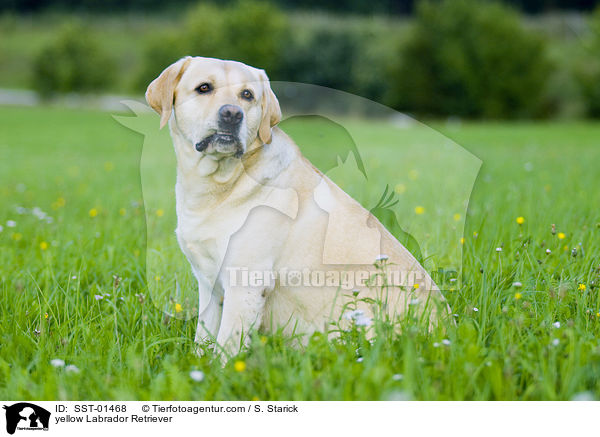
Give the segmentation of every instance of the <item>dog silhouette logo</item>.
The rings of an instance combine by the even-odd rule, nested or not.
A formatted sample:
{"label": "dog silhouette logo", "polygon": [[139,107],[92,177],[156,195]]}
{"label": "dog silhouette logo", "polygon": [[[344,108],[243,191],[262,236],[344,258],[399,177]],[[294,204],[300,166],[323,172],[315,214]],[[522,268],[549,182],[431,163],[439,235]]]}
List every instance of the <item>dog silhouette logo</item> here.
{"label": "dog silhouette logo", "polygon": [[14,434],[16,429],[23,430],[48,430],[50,417],[51,413],[45,409],[34,404],[22,402],[23,403],[17,403],[10,406],[2,406],[6,411],[6,429],[9,434]]}

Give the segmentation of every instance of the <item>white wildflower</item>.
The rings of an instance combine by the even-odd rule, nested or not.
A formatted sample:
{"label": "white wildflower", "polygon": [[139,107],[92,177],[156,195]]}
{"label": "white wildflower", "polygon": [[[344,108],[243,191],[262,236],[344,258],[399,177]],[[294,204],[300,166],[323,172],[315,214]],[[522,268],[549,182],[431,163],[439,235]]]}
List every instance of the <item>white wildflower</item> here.
{"label": "white wildflower", "polygon": [[451,343],[450,340],[446,339],[443,339],[442,342],[442,344],[447,345],[445,346],[450,346]]}
{"label": "white wildflower", "polygon": [[16,227],[17,223],[13,220],[9,220],[6,222],[6,226],[12,228]]}
{"label": "white wildflower", "polygon": [[104,296],[96,294],[94,297],[97,301],[100,300],[101,300],[105,297]]}
{"label": "white wildflower", "polygon": [[52,359],[50,362],[50,364],[54,367],[58,368],[60,367],[64,367],[65,365],[65,364],[64,360],[60,359]]}
{"label": "white wildflower", "polygon": [[553,326],[558,329],[559,328],[561,327],[561,323],[558,321],[557,321],[553,323]]}
{"label": "white wildflower", "polygon": [[518,282],[513,282],[513,284],[512,285],[517,288],[518,288],[522,287],[522,283],[517,281]]}
{"label": "white wildflower", "polygon": [[189,374],[190,377],[193,381],[200,382],[204,380],[204,372],[197,370],[191,370]]}
{"label": "white wildflower", "polygon": [[501,247],[497,247],[496,250],[496,252],[502,252],[502,248]]}
{"label": "white wildflower", "polygon": [[384,254],[380,254],[376,257],[376,261],[379,262],[388,260],[390,258],[386,255]]}
{"label": "white wildflower", "polygon": [[364,316],[364,312],[361,310],[360,310],[356,309],[358,310],[348,311],[345,314],[344,312],[343,318],[347,320],[355,320],[360,317]]}
{"label": "white wildflower", "polygon": [[38,207],[34,207],[32,210],[32,214],[37,218],[40,220],[44,220],[47,216],[47,214],[42,210]]}
{"label": "white wildflower", "polygon": [[65,371],[69,373],[79,373],[80,371],[78,367],[72,364],[65,366]]}
{"label": "white wildflower", "polygon": [[364,316],[361,316],[355,319],[355,325],[358,326],[363,326],[367,327],[372,325],[373,323],[372,319],[368,317]]}
{"label": "white wildflower", "polygon": [[554,346],[558,346],[560,342],[558,338],[556,338],[552,340],[552,345]]}
{"label": "white wildflower", "polygon": [[480,311],[479,310],[477,307],[473,307],[473,311],[476,312]]}
{"label": "white wildflower", "polygon": [[403,380],[403,375],[401,374],[394,374],[392,377],[393,380],[395,381],[399,381]]}
{"label": "white wildflower", "polygon": [[593,393],[589,391],[584,391],[586,392],[581,392],[574,395],[571,399],[571,401],[594,401],[596,400]]}

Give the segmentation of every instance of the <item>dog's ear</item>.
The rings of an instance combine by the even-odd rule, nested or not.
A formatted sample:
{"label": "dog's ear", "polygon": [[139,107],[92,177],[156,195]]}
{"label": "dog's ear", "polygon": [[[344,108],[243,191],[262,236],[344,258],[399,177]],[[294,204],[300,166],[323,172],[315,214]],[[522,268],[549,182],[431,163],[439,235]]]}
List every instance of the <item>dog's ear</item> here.
{"label": "dog's ear", "polygon": [[151,82],[147,89],[145,96],[148,103],[160,116],[160,128],[162,129],[167,123],[171,115],[174,98],[174,91],[182,76],[191,61],[191,57],[187,56],[179,60],[165,69],[156,79]]}
{"label": "dog's ear", "polygon": [[269,80],[265,72],[261,70],[261,75],[264,82],[264,93],[262,99],[262,119],[259,128],[259,137],[264,144],[270,144],[272,137],[271,128],[281,121],[281,111],[279,103],[275,95],[270,86]]}

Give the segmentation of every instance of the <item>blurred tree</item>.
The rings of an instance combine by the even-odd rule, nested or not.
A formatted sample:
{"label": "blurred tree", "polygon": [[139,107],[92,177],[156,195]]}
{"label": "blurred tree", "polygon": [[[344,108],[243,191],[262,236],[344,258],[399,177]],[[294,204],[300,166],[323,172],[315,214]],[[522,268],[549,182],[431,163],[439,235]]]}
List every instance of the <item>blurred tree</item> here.
{"label": "blurred tree", "polygon": [[282,54],[281,63],[281,74],[286,80],[314,84],[349,91],[352,87],[352,73],[358,54],[358,39],[356,34],[349,29],[329,27],[331,28],[317,28],[302,35],[297,35]]}
{"label": "blurred tree", "polygon": [[165,68],[180,57],[187,55],[231,59],[243,62],[258,68],[264,68],[270,75],[277,74],[280,64],[279,60],[287,39],[287,17],[278,9],[265,1],[255,0],[241,0],[226,7],[219,8],[209,3],[202,3],[190,10],[186,15],[186,21],[181,30],[170,33],[162,33],[149,40],[144,50],[140,74],[137,81],[138,87],[144,87]]}
{"label": "blurred tree", "polygon": [[93,38],[87,28],[81,22],[69,22],[62,27],[55,39],[49,42],[36,56],[33,63],[32,88],[45,97],[55,93],[82,92],[99,91],[105,88],[113,78],[115,73],[115,64],[101,44]]}
{"label": "blurred tree", "polygon": [[[196,2],[196,0],[171,0],[167,2],[159,0],[9,0],[0,0],[0,11],[31,12],[49,10],[78,11],[82,12],[137,11],[148,10],[159,11],[168,9],[175,10],[180,10]],[[415,0],[337,0],[333,1],[311,0],[273,0],[274,4],[285,9],[322,10],[345,13],[366,14],[409,14],[413,12]],[[505,3],[510,4],[528,13],[539,13],[554,10],[591,10],[599,4],[599,0],[504,0]],[[230,4],[232,0],[212,0],[212,4],[219,5]]]}
{"label": "blurred tree", "polygon": [[447,0],[436,2],[423,0],[419,5],[412,34],[400,50],[400,57],[390,72],[390,86],[387,98],[388,103],[395,108],[430,115],[455,115],[469,117],[513,118],[539,115],[541,100],[550,67],[546,58],[544,41],[523,29],[516,13],[499,4],[473,0]]}
{"label": "blurred tree", "polygon": [[575,64],[575,75],[578,81],[584,103],[586,115],[597,118],[600,118],[600,7],[598,7],[590,20],[590,27],[591,31],[588,38],[584,42],[584,48],[583,55]]}

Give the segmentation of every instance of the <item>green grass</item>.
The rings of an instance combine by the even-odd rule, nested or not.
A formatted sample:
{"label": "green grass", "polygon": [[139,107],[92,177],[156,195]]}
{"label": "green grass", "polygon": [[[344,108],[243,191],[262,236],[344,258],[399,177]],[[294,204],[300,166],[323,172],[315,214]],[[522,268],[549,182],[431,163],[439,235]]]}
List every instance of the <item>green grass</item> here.
{"label": "green grass", "polygon": [[[377,324],[378,337],[371,345],[355,330],[334,341],[315,335],[305,347],[294,349],[282,335],[254,336],[250,349],[221,368],[209,355],[199,358],[193,353],[194,320],[167,316],[151,302],[145,277],[146,215],[163,230],[172,236],[170,205],[156,205],[144,210],[139,164],[144,137],[118,124],[107,113],[40,108],[0,108],[1,209],[0,256],[0,397],[7,399],[315,399],[532,400],[570,399],[585,390],[600,396],[600,329],[598,284],[600,280],[600,172],[600,125],[591,123],[434,125],[439,131],[468,149],[483,162],[469,205],[462,256],[463,278],[461,285],[446,294],[458,322],[430,332],[406,326],[402,335],[393,334],[386,324]],[[422,248],[435,256],[436,248],[454,244],[458,229],[448,233],[442,225],[458,211],[426,205],[425,214],[415,216],[410,192],[427,178],[413,180],[385,165],[395,130],[385,124],[348,121],[348,129],[357,138],[371,139],[372,147],[362,151],[372,168],[379,168],[365,192],[357,188],[359,200],[378,198],[385,183],[404,181],[406,192],[398,195],[400,223],[416,223],[411,233],[431,225],[429,239],[423,236]],[[401,139],[417,144],[435,136],[417,125],[401,131]],[[15,206],[38,207],[54,218],[49,224],[29,212],[18,214]],[[152,140],[168,154],[172,153],[167,132],[162,132]],[[78,367],[79,373],[51,366],[53,358]],[[198,369],[206,374],[203,382],[192,381],[188,372]],[[156,128],[157,116],[143,116],[139,123]],[[161,160],[142,160],[144,176]],[[172,185],[165,184],[155,198],[172,193]],[[245,370],[236,372],[235,361],[244,361]],[[515,221],[520,215],[526,219],[521,227]],[[7,227],[7,220],[16,220],[16,227]],[[194,303],[181,300],[186,310]],[[554,222],[558,235],[550,232]]]}

